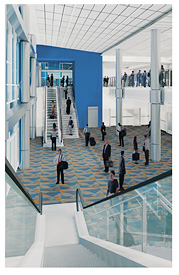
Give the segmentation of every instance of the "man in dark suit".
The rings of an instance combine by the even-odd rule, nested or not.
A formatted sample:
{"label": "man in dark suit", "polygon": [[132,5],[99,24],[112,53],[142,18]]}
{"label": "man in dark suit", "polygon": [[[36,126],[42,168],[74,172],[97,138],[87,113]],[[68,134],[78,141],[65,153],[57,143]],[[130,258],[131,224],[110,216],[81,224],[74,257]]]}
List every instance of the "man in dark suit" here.
{"label": "man in dark suit", "polygon": [[108,139],[107,141],[106,139],[105,144],[103,148],[103,152],[102,155],[104,163],[105,168],[104,172],[108,173],[107,172],[109,171],[109,167],[106,166],[106,161],[109,160],[109,159],[111,155],[111,145],[108,144]]}

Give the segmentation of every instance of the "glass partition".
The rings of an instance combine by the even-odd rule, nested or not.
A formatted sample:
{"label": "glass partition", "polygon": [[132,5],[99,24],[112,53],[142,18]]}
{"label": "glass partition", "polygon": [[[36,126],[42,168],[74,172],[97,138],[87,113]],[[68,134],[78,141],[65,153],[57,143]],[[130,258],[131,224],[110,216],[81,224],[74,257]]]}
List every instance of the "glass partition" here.
{"label": "glass partition", "polygon": [[85,219],[89,233],[92,236],[102,239],[150,254],[170,260],[172,257],[172,204],[171,206],[172,198],[172,178],[170,175],[169,177],[162,179],[144,186],[125,193],[89,207],[83,209]]}
{"label": "glass partition", "polygon": [[5,253],[6,257],[10,257],[21,256],[25,255],[25,254],[34,242],[35,235],[36,221],[37,214],[38,212],[28,199],[16,185],[6,172],[5,176],[6,186],[6,204],[5,202],[6,211],[5,209],[6,225],[5,235],[6,240],[5,249]]}

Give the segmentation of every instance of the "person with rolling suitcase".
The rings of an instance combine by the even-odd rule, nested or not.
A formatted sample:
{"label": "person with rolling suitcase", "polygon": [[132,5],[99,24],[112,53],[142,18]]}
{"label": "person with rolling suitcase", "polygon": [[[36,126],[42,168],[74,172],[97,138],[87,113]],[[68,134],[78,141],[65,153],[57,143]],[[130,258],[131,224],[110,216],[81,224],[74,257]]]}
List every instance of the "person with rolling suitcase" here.
{"label": "person with rolling suitcase", "polygon": [[119,175],[120,188],[119,191],[120,191],[124,190],[123,186],[124,180],[124,175],[126,174],[125,163],[124,155],[124,151],[121,151],[121,155],[119,159],[119,167],[118,171]]}
{"label": "person with rolling suitcase", "polygon": [[90,135],[90,130],[88,126],[88,124],[86,124],[86,126],[83,131],[83,132],[85,136],[85,145],[88,146],[89,139]]}
{"label": "person with rolling suitcase", "polygon": [[138,150],[137,137],[135,136],[133,141],[134,149],[134,153],[132,155],[132,160],[135,160],[135,164],[138,164],[137,160],[138,161],[139,160],[139,156],[140,156],[138,152]]}

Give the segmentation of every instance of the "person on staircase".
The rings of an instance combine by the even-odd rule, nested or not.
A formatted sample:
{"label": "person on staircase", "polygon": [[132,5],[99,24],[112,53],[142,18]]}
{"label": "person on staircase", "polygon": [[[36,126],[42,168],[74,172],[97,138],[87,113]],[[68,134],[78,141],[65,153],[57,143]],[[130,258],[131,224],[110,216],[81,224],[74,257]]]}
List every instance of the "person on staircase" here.
{"label": "person on staircase", "polygon": [[47,75],[47,85],[49,88],[50,79],[49,75]]}
{"label": "person on staircase", "polygon": [[51,74],[50,85],[52,88],[53,86],[53,74]]}
{"label": "person on staircase", "polygon": [[68,88],[68,75],[66,78],[66,85]]}
{"label": "person on staircase", "polygon": [[51,118],[55,118],[55,106],[56,106],[53,100],[52,99],[52,104],[51,108],[53,109],[51,109],[52,115],[51,113]]}
{"label": "person on staircase", "polygon": [[67,99],[67,95],[68,91],[67,85],[66,85],[63,91],[64,91],[65,95],[65,99]]}
{"label": "person on staircase", "polygon": [[63,76],[61,80],[62,87],[64,87],[64,83],[65,77]]}
{"label": "person on staircase", "polygon": [[83,132],[85,136],[85,146],[89,146],[88,145],[90,134],[90,130],[88,126],[88,125],[87,123],[85,128],[84,128]]}
{"label": "person on staircase", "polygon": [[66,102],[67,107],[66,108],[66,113],[69,114],[70,114],[70,111],[71,101],[69,97],[68,98]]}
{"label": "person on staircase", "polygon": [[71,116],[68,124],[70,133],[69,134],[69,135],[73,135],[72,132],[72,130],[74,126],[73,121]]}
{"label": "person on staircase", "polygon": [[62,150],[60,149],[58,151],[58,155],[55,157],[54,161],[57,166],[57,180],[56,184],[59,184],[60,173],[61,175],[61,181],[63,185],[64,183],[64,174],[62,166],[62,161],[66,161],[66,159],[64,155],[62,154]]}
{"label": "person on staircase", "polygon": [[57,124],[53,123],[53,130],[51,132],[52,148],[52,151],[56,151],[56,140],[57,136],[56,125]]}

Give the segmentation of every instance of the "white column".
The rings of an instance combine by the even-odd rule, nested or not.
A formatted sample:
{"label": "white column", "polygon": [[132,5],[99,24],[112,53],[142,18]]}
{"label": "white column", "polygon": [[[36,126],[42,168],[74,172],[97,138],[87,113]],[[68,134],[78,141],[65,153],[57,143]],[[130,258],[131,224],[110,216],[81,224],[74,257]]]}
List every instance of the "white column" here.
{"label": "white column", "polygon": [[36,96],[36,58],[34,57],[32,57],[30,58],[31,62],[31,83],[30,96]]}
{"label": "white column", "polygon": [[26,114],[22,117],[21,122],[21,152],[22,166],[21,164],[22,169],[26,169],[29,168],[30,162],[30,102],[29,104],[30,98],[30,89],[29,85],[30,73],[30,47],[28,42],[22,41],[21,42],[21,102],[24,103],[28,104],[28,106]]}
{"label": "white column", "polygon": [[122,60],[121,51],[120,49],[116,49],[116,135],[118,135],[117,128],[118,123],[121,123],[122,125],[122,87],[121,83],[122,73]]}
{"label": "white column", "polygon": [[26,103],[29,102],[30,98],[30,93],[29,89],[30,79],[30,46],[29,42],[23,41],[21,41],[21,101],[22,103]]}
{"label": "white column", "polygon": [[161,160],[161,140],[160,119],[160,111],[161,95],[159,82],[160,64],[160,35],[159,30],[151,30],[151,89],[150,93],[151,113],[151,153],[152,161],[153,161],[157,162]]}
{"label": "white column", "polygon": [[21,151],[22,165],[22,169],[26,169],[29,168],[30,164],[30,103],[28,103],[28,109],[26,113],[22,118],[21,121]]}

